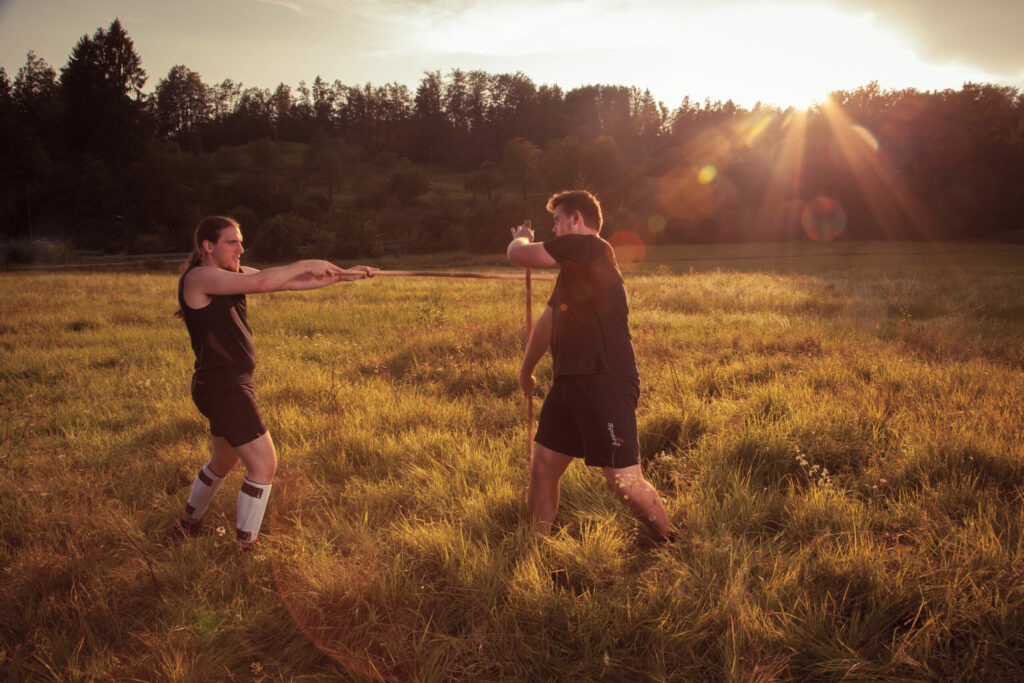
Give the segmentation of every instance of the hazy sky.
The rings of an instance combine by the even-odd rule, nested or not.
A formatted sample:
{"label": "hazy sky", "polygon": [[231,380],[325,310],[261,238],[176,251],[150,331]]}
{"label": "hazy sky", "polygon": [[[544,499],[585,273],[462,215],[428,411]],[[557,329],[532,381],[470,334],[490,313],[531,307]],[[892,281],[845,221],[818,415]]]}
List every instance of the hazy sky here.
{"label": "hazy sky", "polygon": [[414,90],[425,71],[460,69],[504,73],[522,71],[537,84],[557,84],[566,90],[589,83],[646,87],[672,110],[687,95],[697,100],[732,100],[747,107],[759,101],[803,107],[837,89],[852,89],[876,80],[883,88],[957,89],[966,81],[1011,85],[1024,90],[1024,51],[1019,33],[1024,23],[1024,0],[577,0],[154,0],[0,0],[0,63],[12,81],[30,49],[60,72],[78,39],[119,18],[133,41],[149,77],[149,93],[174,65],[183,64],[212,85],[228,78],[247,86],[271,88],[282,82],[294,87],[317,76],[350,84],[401,82]]}

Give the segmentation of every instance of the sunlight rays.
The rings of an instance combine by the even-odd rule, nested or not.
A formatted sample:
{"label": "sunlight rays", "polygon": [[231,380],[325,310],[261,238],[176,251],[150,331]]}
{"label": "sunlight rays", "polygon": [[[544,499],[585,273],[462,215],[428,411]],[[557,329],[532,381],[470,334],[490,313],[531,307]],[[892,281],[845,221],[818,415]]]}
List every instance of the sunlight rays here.
{"label": "sunlight rays", "polygon": [[800,186],[803,169],[803,161],[806,145],[807,111],[790,111],[781,125],[785,132],[780,143],[778,153],[772,163],[772,169],[757,212],[756,223],[769,235],[793,235],[799,222],[803,204],[796,192]]}
{"label": "sunlight rays", "polygon": [[917,199],[880,149],[876,138],[864,127],[854,123],[844,110],[828,101],[821,109],[829,132],[829,144],[834,146],[830,151],[837,151],[840,159],[832,159],[833,163],[843,165],[861,191],[862,196],[871,213],[871,217],[883,237],[890,237],[901,232],[900,227],[908,223],[920,237],[934,237],[936,222],[929,209]]}
{"label": "sunlight rays", "polygon": [[[666,171],[657,182],[657,195],[660,214],[654,218],[683,224],[689,240],[704,241],[712,238],[765,240],[790,239],[799,234],[801,213],[804,203],[800,198],[807,129],[807,113],[796,111],[758,110],[732,120],[708,131],[679,152],[686,162]],[[768,168],[763,188],[741,175],[735,177],[739,160]],[[761,198],[753,212],[740,210],[740,196],[750,192],[758,192]]]}
{"label": "sunlight rays", "polygon": [[[744,239],[754,241],[790,240],[802,236],[813,241],[833,241],[852,229],[857,237],[889,237],[910,232],[924,238],[936,235],[934,213],[916,198],[874,133],[830,100],[811,111],[757,110],[737,117],[726,111],[697,110],[694,116],[720,115],[724,120],[678,151],[681,163],[660,175],[656,190],[659,213],[651,218],[648,225],[668,226],[688,241]],[[760,199],[752,209],[742,209],[742,198],[756,192]],[[766,169],[760,182],[749,177],[751,167]],[[657,241],[659,234],[653,228],[646,233],[650,240]]]}

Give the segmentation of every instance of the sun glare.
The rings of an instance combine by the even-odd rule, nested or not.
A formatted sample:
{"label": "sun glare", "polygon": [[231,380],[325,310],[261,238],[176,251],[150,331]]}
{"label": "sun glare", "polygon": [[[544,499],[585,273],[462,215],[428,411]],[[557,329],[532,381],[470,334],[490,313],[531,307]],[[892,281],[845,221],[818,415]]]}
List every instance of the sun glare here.
{"label": "sun glare", "polygon": [[[405,34],[412,49],[422,49],[464,69],[478,68],[470,62],[489,64],[514,60],[517,68],[541,83],[553,83],[567,89],[593,83],[631,85],[650,89],[654,96],[673,109],[687,96],[694,100],[731,101],[748,108],[758,103],[803,109],[824,101],[831,91],[855,89],[875,81],[886,87],[949,87],[949,66],[926,65],[914,54],[911,42],[883,26],[872,13],[857,14],[822,5],[771,3],[721,3],[704,9],[664,0],[641,4],[599,1],[592,5],[554,0],[549,3],[522,2],[472,7],[459,12],[447,12],[417,19],[417,28]],[[978,75],[963,70],[965,80]]]}
{"label": "sun glare", "polygon": [[[693,70],[666,69],[658,78],[667,85],[672,76],[694,91],[713,93],[712,99],[731,99],[747,106],[759,102],[785,107],[805,108],[823,100],[834,90],[855,88],[885,77],[898,77],[899,70],[911,57],[909,50],[897,37],[880,27],[870,15],[857,16],[824,6],[788,5],[776,3],[740,7],[730,4],[688,19],[688,37],[696,46],[683,49]],[[698,62],[692,58],[696,50],[705,58]]]}

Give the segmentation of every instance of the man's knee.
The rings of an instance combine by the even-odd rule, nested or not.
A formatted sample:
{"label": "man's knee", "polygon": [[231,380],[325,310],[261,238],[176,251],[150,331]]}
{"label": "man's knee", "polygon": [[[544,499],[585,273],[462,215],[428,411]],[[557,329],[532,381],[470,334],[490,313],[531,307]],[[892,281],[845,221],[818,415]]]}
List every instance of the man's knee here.
{"label": "man's knee", "polygon": [[572,461],[570,457],[535,443],[531,464],[531,479],[538,483],[557,484],[568,465]]}
{"label": "man's knee", "polygon": [[270,484],[276,472],[277,463],[276,450],[269,432],[265,432],[261,437],[239,447],[237,449],[245,465],[249,479],[259,484]]}
{"label": "man's knee", "polygon": [[649,485],[644,478],[639,466],[616,469],[610,468],[603,468],[603,473],[607,484],[613,492],[621,496],[627,496],[631,493],[649,488]]}

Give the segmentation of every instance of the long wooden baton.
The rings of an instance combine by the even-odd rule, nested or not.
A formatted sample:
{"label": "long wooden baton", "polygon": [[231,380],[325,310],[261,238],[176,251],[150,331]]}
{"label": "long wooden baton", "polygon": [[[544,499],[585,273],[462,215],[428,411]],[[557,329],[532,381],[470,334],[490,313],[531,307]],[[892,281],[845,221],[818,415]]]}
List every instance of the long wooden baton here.
{"label": "long wooden baton", "polygon": [[[531,272],[528,267],[525,272],[525,283],[526,303],[525,307],[526,315],[526,343],[528,346],[532,330],[532,287]],[[534,417],[534,404],[532,392],[526,396],[527,402],[528,428],[527,432],[528,458],[532,458],[532,437]]]}
{"label": "long wooden baton", "polygon": [[[373,274],[376,276],[419,277],[463,278],[486,279],[517,280],[524,279],[524,275],[520,273],[481,272],[459,271],[422,271],[400,270],[379,270]],[[553,276],[539,276],[537,280],[554,280]],[[529,280],[529,272],[525,278]]]}

